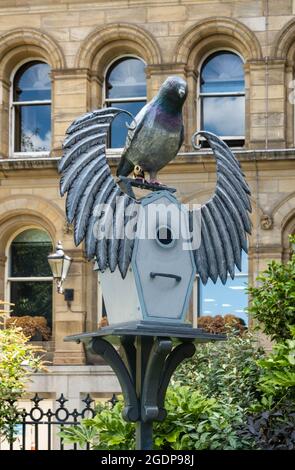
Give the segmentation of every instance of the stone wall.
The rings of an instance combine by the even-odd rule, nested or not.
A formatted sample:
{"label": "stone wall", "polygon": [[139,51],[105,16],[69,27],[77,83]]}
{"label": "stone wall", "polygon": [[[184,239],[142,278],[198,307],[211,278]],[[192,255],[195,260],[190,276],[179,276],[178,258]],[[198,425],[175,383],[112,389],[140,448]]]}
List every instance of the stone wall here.
{"label": "stone wall", "polygon": [[3,157],[9,156],[8,128],[9,88],[11,74],[18,63],[25,58],[43,58],[52,66],[53,94],[53,155],[59,155],[65,129],[78,114],[102,105],[102,85],[107,66],[116,57],[126,54],[134,54],[144,59],[147,65],[148,97],[152,96],[167,75],[173,73],[186,77],[189,83],[189,97],[186,107],[186,148],[189,149],[190,136],[197,126],[197,115],[195,103],[200,65],[207,54],[217,49],[230,49],[239,53],[245,61],[247,118],[246,123],[246,148],[271,148],[292,147],[294,142],[293,107],[287,99],[292,90],[289,84],[293,78],[295,14],[295,5],[291,0],[273,1],[214,1],[190,0],[172,1],[93,1],[87,2],[29,0],[25,2],[0,2],[0,81],[1,88],[0,113],[1,142],[0,153]]}

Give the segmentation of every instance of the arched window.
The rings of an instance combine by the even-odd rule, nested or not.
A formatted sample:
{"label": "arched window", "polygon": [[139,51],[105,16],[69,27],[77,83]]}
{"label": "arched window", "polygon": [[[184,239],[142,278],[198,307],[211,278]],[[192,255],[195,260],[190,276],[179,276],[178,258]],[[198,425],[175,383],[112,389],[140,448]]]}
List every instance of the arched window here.
{"label": "arched window", "polygon": [[47,256],[52,250],[52,243],[50,238],[46,232],[42,230],[31,228],[23,231],[15,237],[11,244],[9,254],[8,277],[10,300],[14,304],[12,316],[22,316],[26,315],[33,316],[42,316],[46,318],[48,326],[52,327],[52,274],[48,263]]}
{"label": "arched window", "polygon": [[232,52],[226,51],[219,51],[209,56],[202,65],[200,77],[200,100],[201,122],[201,129],[209,131],[214,133],[226,140],[229,145],[234,145],[238,146],[243,145],[245,132],[245,88],[243,62],[240,56]]}
{"label": "arched window", "polygon": [[248,297],[246,293],[248,278],[248,257],[246,253],[242,251],[242,261],[241,272],[236,269],[235,279],[233,281],[229,276],[226,283],[224,286],[218,278],[216,285],[209,279],[206,285],[204,285],[199,281],[199,316],[213,316],[220,315],[222,316],[230,314],[242,319],[248,325],[248,317],[245,309],[248,307]]}
{"label": "arched window", "polygon": [[12,120],[13,153],[24,152],[30,153],[41,152],[49,152],[51,144],[51,93],[50,68],[48,64],[37,61],[32,61],[26,63],[19,68],[14,77],[13,84],[13,88],[12,109],[13,113]]}
{"label": "arched window", "polygon": [[[146,103],[146,88],[145,65],[143,61],[137,58],[131,57],[125,57],[114,62],[109,69],[106,76],[105,89],[105,100],[106,106],[117,107],[129,111],[134,117]],[[120,148],[124,147],[127,133],[126,122],[132,122],[124,113],[117,117],[112,124],[110,142],[110,147],[115,148]]]}

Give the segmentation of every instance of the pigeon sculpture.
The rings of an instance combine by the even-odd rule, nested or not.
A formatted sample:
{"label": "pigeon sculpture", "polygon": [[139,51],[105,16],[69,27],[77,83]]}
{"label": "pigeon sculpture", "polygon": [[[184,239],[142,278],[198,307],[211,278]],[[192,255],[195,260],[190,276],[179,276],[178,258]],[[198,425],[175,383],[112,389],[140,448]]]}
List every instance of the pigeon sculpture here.
{"label": "pigeon sculpture", "polygon": [[127,136],[126,142],[117,171],[117,176],[128,176],[136,166],[136,173],[148,171],[151,183],[157,183],[156,177],[158,171],[176,156],[183,142],[184,130],[183,126],[182,109],[184,103],[187,95],[187,82],[178,76],[172,76],[167,78],[161,87],[157,95],[141,109],[130,126]]}
{"label": "pigeon sculpture", "polygon": [[[66,215],[68,222],[74,224],[74,241],[77,246],[84,240],[86,255],[89,260],[96,259],[98,269],[102,272],[108,269],[113,272],[118,268],[123,279],[125,278],[132,256],[137,223],[141,206],[148,196],[139,200],[123,192],[112,175],[106,156],[106,146],[108,131],[113,120],[123,110],[111,107],[90,112],[76,119],[68,129],[64,144],[64,154],[59,164],[61,196],[67,192],[66,207]],[[238,161],[225,143],[215,135],[209,132],[199,131],[194,137],[198,134],[205,138],[213,151],[217,165],[217,179],[215,191],[211,199],[201,206],[201,237],[200,246],[192,249],[196,270],[204,284],[209,278],[216,282],[219,277],[224,284],[229,274],[233,279],[236,265],[241,270],[241,250],[247,251],[247,242],[246,233],[250,233],[251,225],[248,212],[251,212],[250,192]],[[157,172],[176,156],[183,140],[182,107],[187,94],[187,86],[185,81],[177,77],[169,77],[164,83],[156,97],[141,110],[130,127],[124,151],[117,172],[121,176],[128,175],[134,167],[149,172],[152,180],[156,178]],[[188,216],[191,227],[196,215],[194,211],[189,211]],[[166,187],[159,185],[158,190],[167,191]],[[106,236],[100,237],[96,236],[99,231]]]}

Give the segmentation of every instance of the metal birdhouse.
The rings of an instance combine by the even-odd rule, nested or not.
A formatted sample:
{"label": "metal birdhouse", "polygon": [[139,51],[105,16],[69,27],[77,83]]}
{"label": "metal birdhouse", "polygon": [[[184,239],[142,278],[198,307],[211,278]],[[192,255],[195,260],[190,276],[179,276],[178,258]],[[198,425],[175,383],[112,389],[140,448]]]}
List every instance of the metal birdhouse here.
{"label": "metal birdhouse", "polygon": [[145,197],[141,202],[141,210],[138,219],[131,262],[124,280],[118,268],[113,273],[108,269],[99,274],[107,312],[109,323],[114,324],[140,320],[158,322],[165,322],[183,324],[186,320],[186,315],[196,269],[192,252],[185,249],[188,238],[189,240],[188,212],[169,191],[162,190]]}

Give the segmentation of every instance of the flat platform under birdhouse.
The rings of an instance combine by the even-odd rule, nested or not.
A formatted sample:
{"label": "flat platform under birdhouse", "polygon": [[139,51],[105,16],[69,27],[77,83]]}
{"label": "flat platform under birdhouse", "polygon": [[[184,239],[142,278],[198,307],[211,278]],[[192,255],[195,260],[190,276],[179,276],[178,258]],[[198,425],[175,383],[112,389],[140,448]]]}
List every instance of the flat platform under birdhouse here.
{"label": "flat platform under birdhouse", "polygon": [[203,343],[213,341],[217,341],[226,340],[226,335],[209,333],[200,328],[194,328],[189,324],[181,326],[157,322],[158,323],[146,322],[134,322],[118,324],[113,326],[106,326],[96,331],[85,333],[79,333],[75,335],[71,335],[64,338],[64,341],[68,342],[71,341],[88,343],[92,339],[96,337],[110,337],[111,342],[116,342],[116,337],[129,336],[140,336],[163,337],[169,337],[176,340],[185,341],[186,339],[198,343]]}

